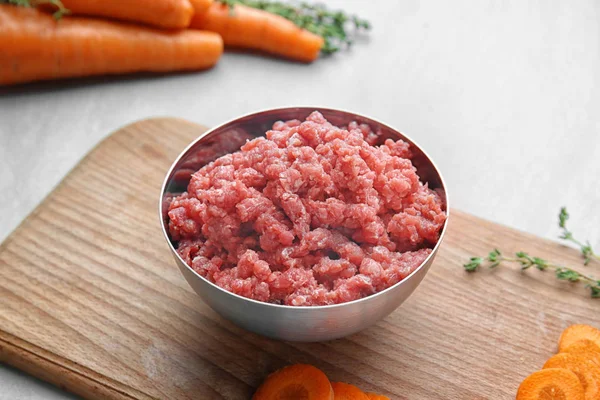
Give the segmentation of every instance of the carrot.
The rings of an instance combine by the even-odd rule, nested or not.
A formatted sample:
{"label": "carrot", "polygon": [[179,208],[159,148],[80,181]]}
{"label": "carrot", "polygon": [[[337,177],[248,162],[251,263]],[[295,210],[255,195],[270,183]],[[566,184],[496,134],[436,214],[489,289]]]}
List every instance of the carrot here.
{"label": "carrot", "polygon": [[590,360],[586,358],[584,354],[570,353],[559,353],[550,358],[544,365],[543,369],[550,368],[563,368],[572,371],[579,379],[583,387],[586,400],[596,400],[600,399],[600,368]]}
{"label": "carrot", "polygon": [[105,17],[148,24],[162,28],[173,29],[183,29],[188,27],[194,13],[194,9],[189,0],[80,0],[61,0],[64,6],[68,9],[75,15],[81,15]]}
{"label": "carrot", "polygon": [[223,38],[225,45],[238,48],[257,50],[295,60],[306,62],[315,61],[325,41],[321,37],[298,27],[290,21],[280,16],[261,10],[237,4],[230,10],[229,6],[218,2],[211,5],[206,12],[195,14],[190,25],[191,28],[208,30],[219,33]]}
{"label": "carrot", "polygon": [[569,346],[578,341],[583,339],[587,339],[593,341],[596,345],[600,347],[600,330],[588,325],[579,324],[577,325],[572,325],[565,329],[561,335],[559,342],[559,351],[562,352]]}
{"label": "carrot", "polygon": [[591,340],[587,339],[583,339],[577,341],[570,345],[565,348],[562,352],[569,353],[582,353],[595,354],[600,358],[600,347],[596,343]]}
{"label": "carrot", "polygon": [[367,392],[365,393],[369,399],[370,400],[390,400],[390,398],[386,396],[378,394]]}
{"label": "carrot", "polygon": [[567,369],[559,368],[550,368],[535,372],[527,377],[520,385],[517,392],[516,400],[585,400],[583,388],[578,378],[574,373]]}
{"label": "carrot", "polygon": [[189,0],[192,6],[193,6],[194,12],[196,14],[205,12],[211,5],[213,2],[213,0]]}
{"label": "carrot", "polygon": [[332,382],[331,384],[333,388],[335,400],[369,400],[369,397],[364,393],[357,387],[346,383],[338,382]]}
{"label": "carrot", "polygon": [[213,66],[222,54],[223,44],[218,34],[210,32],[190,31],[169,32],[138,26],[91,19],[66,17],[56,21],[49,15],[38,10],[0,4],[0,86],[40,80],[110,74],[122,74],[142,71],[153,72],[166,72],[184,70],[199,70]]}
{"label": "carrot", "polygon": [[285,367],[269,375],[253,396],[253,400],[303,399],[312,400],[334,400],[334,395],[333,390],[328,378],[323,372],[314,366],[303,364],[297,364]]}

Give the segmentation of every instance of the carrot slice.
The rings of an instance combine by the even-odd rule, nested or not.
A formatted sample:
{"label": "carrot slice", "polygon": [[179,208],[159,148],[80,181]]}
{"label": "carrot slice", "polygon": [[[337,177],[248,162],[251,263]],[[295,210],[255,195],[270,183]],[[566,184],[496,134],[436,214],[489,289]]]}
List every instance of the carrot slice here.
{"label": "carrot slice", "polygon": [[57,21],[50,15],[35,9],[0,4],[0,86],[40,80],[138,72],[164,72],[205,69],[214,65],[222,54],[223,42],[217,33],[187,30],[183,31],[165,31],[137,25],[85,18],[67,17]]}
{"label": "carrot slice", "polygon": [[590,352],[595,353],[600,353],[600,347],[593,341],[589,339],[584,339],[577,341],[572,344],[568,346],[561,352],[570,353]]}
{"label": "carrot slice", "polygon": [[320,370],[314,366],[303,364],[297,364],[285,367],[269,375],[253,396],[253,400],[291,400],[295,399],[316,400],[334,400],[334,395],[333,388],[325,374]]}
{"label": "carrot slice", "polygon": [[584,391],[582,386],[577,376],[571,370],[560,368],[550,368],[535,372],[527,377],[520,385],[517,393],[516,400],[585,400]]}
{"label": "carrot slice", "polygon": [[563,352],[568,347],[578,341],[584,339],[590,340],[600,347],[600,330],[588,325],[580,324],[572,325],[564,330],[560,337],[559,344],[559,352]]}
{"label": "carrot slice", "polygon": [[574,354],[578,354],[591,361],[599,367],[600,367],[600,348],[593,342],[587,339],[585,339],[576,342],[566,348],[563,353]]}
{"label": "carrot slice", "polygon": [[340,382],[332,382],[331,384],[333,388],[335,400],[369,400],[369,397],[364,393],[357,387],[346,383]]}
{"label": "carrot slice", "polygon": [[386,396],[374,393],[367,392],[365,393],[369,399],[370,400],[390,400],[390,398]]}
{"label": "carrot slice", "polygon": [[562,368],[570,370],[577,375],[583,387],[586,400],[596,400],[600,399],[600,368],[583,354],[573,353],[559,353],[550,358],[544,365],[543,369],[550,368]]}
{"label": "carrot slice", "polygon": [[226,5],[220,2],[215,2],[204,12],[196,13],[191,21],[190,28],[207,30],[219,33],[222,37],[225,45],[230,47],[262,51],[295,60],[306,62],[314,61],[318,56],[324,42],[323,38],[297,26],[292,22],[283,17],[269,12],[238,4],[231,9]]}

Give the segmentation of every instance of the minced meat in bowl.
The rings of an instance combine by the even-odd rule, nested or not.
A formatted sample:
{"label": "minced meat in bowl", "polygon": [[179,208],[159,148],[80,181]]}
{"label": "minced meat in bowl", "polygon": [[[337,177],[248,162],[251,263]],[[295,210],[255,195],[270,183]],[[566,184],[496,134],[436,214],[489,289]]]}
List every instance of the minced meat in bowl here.
{"label": "minced meat in bowl", "polygon": [[236,128],[226,131],[186,159],[171,176],[171,183],[179,181],[179,190],[165,190],[162,205],[165,228],[176,252],[193,271],[220,288],[243,297],[261,302],[289,306],[325,306],[349,302],[372,296],[403,281],[426,261],[439,240],[447,219],[446,198],[441,181],[431,177],[431,169],[419,167],[427,156],[410,142],[395,138],[386,138],[379,127],[357,120],[341,124],[326,119],[320,111],[314,111],[304,118],[275,121],[265,133]]}

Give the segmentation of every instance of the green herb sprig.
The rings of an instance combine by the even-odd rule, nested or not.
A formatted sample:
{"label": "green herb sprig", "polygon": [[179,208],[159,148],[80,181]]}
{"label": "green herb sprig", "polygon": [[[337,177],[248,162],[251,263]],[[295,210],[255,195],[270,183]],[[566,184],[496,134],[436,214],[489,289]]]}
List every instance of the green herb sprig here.
{"label": "green herb sprig", "polygon": [[368,30],[372,27],[369,22],[354,15],[349,15],[340,11],[330,11],[323,5],[318,4],[314,5],[303,2],[287,4],[279,1],[251,0],[218,0],[222,3],[232,7],[232,12],[236,12],[233,7],[236,3],[259,9],[281,16],[291,21],[298,26],[324,38],[324,45],[321,51],[325,54],[331,54],[336,52],[351,45],[356,34],[362,31]]}
{"label": "green herb sprig", "polygon": [[[559,265],[538,257],[533,257],[523,251],[515,253],[514,257],[505,257],[498,249],[494,249],[485,257],[471,257],[468,263],[462,265],[467,272],[474,272],[486,264],[490,268],[495,268],[503,264],[511,263],[520,265],[523,271],[533,267],[541,271],[549,270],[553,270],[557,279],[573,282],[583,282],[590,291],[591,298],[600,298],[600,280],[569,267]],[[584,265],[588,265],[593,259],[600,260],[600,258],[593,250],[589,242],[584,243],[574,238],[572,233],[566,226],[569,215],[565,207],[562,207],[559,214],[559,226],[562,231],[560,238],[572,242],[579,246],[584,259]]]}
{"label": "green herb sprig", "polygon": [[56,11],[53,13],[53,17],[57,20],[61,18],[65,15],[70,14],[70,10],[64,7],[64,6],[60,0],[0,0],[0,3],[6,3],[24,7],[36,7],[43,4],[49,4],[55,7]]}
{"label": "green herb sprig", "polygon": [[562,207],[559,214],[559,226],[562,232],[560,238],[571,242],[579,246],[581,252],[584,258],[584,265],[588,265],[593,259],[600,260],[600,255],[596,254],[593,250],[589,242],[584,243],[576,239],[571,231],[566,227],[566,223],[569,217],[566,207]]}
{"label": "green herb sprig", "polygon": [[519,252],[515,253],[515,257],[505,257],[498,249],[494,249],[485,257],[471,257],[468,263],[464,264],[465,271],[474,272],[486,263],[489,268],[494,268],[505,263],[510,263],[519,264],[523,271],[533,267],[541,271],[549,270],[553,270],[557,279],[572,282],[583,282],[589,290],[592,298],[600,298],[600,281],[591,276],[577,271],[571,268],[558,265],[537,257],[532,257],[528,254],[524,252]]}

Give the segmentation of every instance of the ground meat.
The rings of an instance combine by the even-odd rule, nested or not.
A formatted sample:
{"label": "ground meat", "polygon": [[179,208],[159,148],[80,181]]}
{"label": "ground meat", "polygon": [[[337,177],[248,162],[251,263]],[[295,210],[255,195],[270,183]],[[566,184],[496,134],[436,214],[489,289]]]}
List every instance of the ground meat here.
{"label": "ground meat", "polygon": [[169,231],[180,255],[196,272],[228,291],[260,301],[297,306],[337,304],[362,298],[385,289],[402,280],[422,264],[437,241],[446,217],[443,198],[421,181],[411,161],[412,153],[409,145],[402,141],[388,140],[376,147],[379,136],[368,125],[352,123],[342,129],[334,126],[315,111],[304,121],[277,122],[266,135],[246,142],[239,151],[222,156],[193,173],[186,192],[165,202],[168,206]]}
{"label": "ground meat", "polygon": [[230,153],[239,149],[242,144],[254,137],[248,133],[240,129],[230,129],[224,132],[220,132],[219,137],[215,137],[208,139],[204,139],[202,147],[187,156],[181,163],[173,178],[174,183],[187,185],[191,175],[201,167],[223,155]]}

